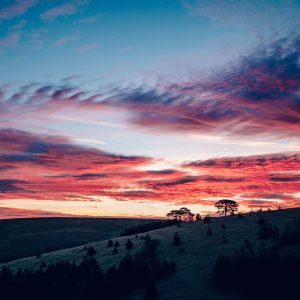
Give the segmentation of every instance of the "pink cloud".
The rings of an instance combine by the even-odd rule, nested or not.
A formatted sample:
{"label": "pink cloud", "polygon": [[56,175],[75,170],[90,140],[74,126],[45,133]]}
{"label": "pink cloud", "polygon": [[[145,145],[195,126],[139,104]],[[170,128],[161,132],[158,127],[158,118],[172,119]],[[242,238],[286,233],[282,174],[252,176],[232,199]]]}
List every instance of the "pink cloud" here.
{"label": "pink cloud", "polygon": [[25,13],[29,10],[28,9],[35,5],[37,2],[37,0],[16,0],[14,4],[9,5],[1,9],[0,10],[0,22],[1,20],[10,19],[16,17]]}
{"label": "pink cloud", "polygon": [[41,19],[44,21],[50,22],[55,20],[58,17],[63,16],[67,16],[75,14],[77,11],[77,7],[73,4],[68,3],[60,6],[57,6],[48,10],[41,14]]}

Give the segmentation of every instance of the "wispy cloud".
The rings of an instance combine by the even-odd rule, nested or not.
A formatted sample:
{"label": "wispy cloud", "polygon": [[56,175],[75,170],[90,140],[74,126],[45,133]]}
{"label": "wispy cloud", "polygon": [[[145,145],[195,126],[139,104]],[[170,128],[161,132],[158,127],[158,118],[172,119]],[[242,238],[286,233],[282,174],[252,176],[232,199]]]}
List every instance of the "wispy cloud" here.
{"label": "wispy cloud", "polygon": [[70,42],[72,42],[76,41],[80,39],[80,36],[79,31],[77,31],[73,34],[69,35],[59,38],[61,39],[56,40],[54,44],[56,45],[54,46],[62,46]]}
{"label": "wispy cloud", "polygon": [[77,11],[77,6],[71,3],[67,3],[60,6],[57,6],[47,10],[43,13],[41,15],[41,19],[44,21],[50,22],[61,16],[69,16],[75,14]]}
{"label": "wispy cloud", "polygon": [[16,0],[14,4],[8,5],[0,9],[0,23],[2,19],[3,20],[11,19],[18,16],[22,15],[25,13],[33,6],[39,1],[35,0]]}
{"label": "wispy cloud", "polygon": [[83,53],[85,53],[93,49],[96,49],[100,47],[102,45],[99,43],[88,43],[86,44],[85,44],[77,48],[78,52]]}

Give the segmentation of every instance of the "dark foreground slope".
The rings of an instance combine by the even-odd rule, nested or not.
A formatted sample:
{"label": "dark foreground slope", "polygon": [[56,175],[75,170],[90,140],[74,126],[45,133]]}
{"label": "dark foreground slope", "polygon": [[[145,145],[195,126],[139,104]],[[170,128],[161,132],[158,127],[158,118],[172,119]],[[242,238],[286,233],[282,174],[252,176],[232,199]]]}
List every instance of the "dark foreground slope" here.
{"label": "dark foreground slope", "polygon": [[0,220],[0,262],[5,262],[42,253],[48,252],[60,249],[68,248],[96,241],[108,239],[119,235],[125,228],[150,221],[149,220],[139,219],[107,218],[68,218],[56,217],[54,218],[40,218],[24,219]]}
{"label": "dark foreground slope", "polygon": [[[284,232],[287,226],[287,222],[291,222],[300,215],[300,209],[290,209],[277,211],[256,213],[252,216],[246,215],[242,218],[235,216],[214,218],[210,224],[206,224],[201,221],[184,224],[180,227],[173,226],[160,229],[149,232],[150,237],[159,239],[160,243],[157,249],[157,253],[161,258],[176,262],[176,273],[171,276],[160,281],[156,285],[160,300],[182,299],[195,300],[203,299],[214,300],[238,300],[242,299],[236,292],[226,292],[217,289],[212,279],[213,270],[217,257],[221,254],[232,256],[241,247],[245,245],[247,239],[255,251],[263,245],[268,248],[280,241],[271,238],[259,239],[258,234],[261,226],[258,221],[262,218],[270,225],[277,227],[280,235]],[[119,237],[114,238],[113,242],[119,241],[118,253],[114,253],[112,248],[107,246],[107,241],[102,241],[91,243],[86,246],[93,246],[95,250],[93,257],[97,260],[103,270],[108,270],[110,266],[119,264],[120,260],[128,253],[134,255],[135,251],[140,251],[144,244],[143,233],[137,236]],[[79,263],[87,258],[87,252],[82,244],[82,246],[56,251],[44,254],[40,257],[30,257],[10,262],[5,265],[15,271],[20,268],[39,269],[43,263],[47,265],[63,260],[73,261]],[[288,244],[282,246],[281,252],[300,255],[300,244],[292,245]],[[144,289],[130,294],[125,300],[139,300],[144,299]],[[174,246],[173,238],[176,231],[181,239],[181,245]],[[133,249],[129,250],[125,247],[128,237],[133,242]],[[206,234],[209,227],[211,234]]]}

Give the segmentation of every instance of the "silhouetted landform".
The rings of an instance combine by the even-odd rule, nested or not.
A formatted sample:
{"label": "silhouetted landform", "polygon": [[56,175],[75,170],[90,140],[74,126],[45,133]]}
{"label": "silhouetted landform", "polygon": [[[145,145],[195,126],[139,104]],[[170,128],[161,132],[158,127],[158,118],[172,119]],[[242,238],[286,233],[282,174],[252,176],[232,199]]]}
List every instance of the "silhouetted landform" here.
{"label": "silhouetted landform", "polygon": [[[48,266],[44,263],[40,265],[39,269],[33,271],[27,269],[18,271],[14,273],[8,267],[3,267],[0,273],[0,299],[13,300],[22,299],[41,300],[39,299],[52,300],[91,300],[95,299],[116,300],[133,291],[140,289],[145,289],[145,299],[154,299],[157,294],[155,284],[155,282],[174,274],[176,270],[176,266],[173,261],[161,260],[156,253],[156,249],[159,244],[157,240],[149,236],[145,239],[143,249],[133,255],[127,254],[120,261],[118,267],[112,266],[105,271],[102,270],[96,259],[92,257],[86,258],[78,264],[68,261],[63,261],[51,264]],[[92,256],[97,253],[95,251],[87,255]]]}
{"label": "silhouetted landform", "polygon": [[131,226],[127,228],[122,232],[121,232],[120,236],[126,236],[143,233],[154,230],[170,226],[176,225],[180,222],[176,220],[164,220],[162,221],[154,221],[142,224]]}
{"label": "silhouetted landform", "polygon": [[150,219],[134,219],[112,218],[40,218],[24,219],[0,220],[0,262],[5,262],[25,257],[39,255],[46,252],[50,252],[55,250],[73,247],[96,241],[105,240],[119,235],[122,230],[127,227],[150,222]]}
{"label": "silhouetted landform", "polygon": [[[253,251],[258,256],[264,244],[265,253],[276,250],[281,262],[279,264],[284,268],[286,257],[290,256],[298,260],[300,255],[299,230],[299,221],[300,209],[279,210],[254,212],[240,215],[222,217],[212,217],[209,223],[202,222],[182,222],[180,227],[176,226],[171,226],[158,229],[142,234],[121,237],[117,235],[115,238],[87,244],[72,248],[55,251],[9,262],[5,265],[15,273],[20,269],[31,269],[35,271],[43,267],[65,260],[74,261],[78,266],[84,259],[95,258],[105,274],[113,265],[118,266],[123,258],[128,254],[133,258],[136,252],[145,251],[150,260],[154,252],[162,261],[165,259],[176,262],[176,273],[161,280],[148,282],[146,287],[131,291],[121,300],[133,300],[150,299],[157,296],[159,300],[183,299],[194,300],[204,299],[215,300],[239,300],[243,299],[244,292],[235,288],[236,283],[232,281],[233,289],[227,289],[217,288],[213,275],[214,267],[220,254],[233,260],[241,247],[245,253]],[[252,299],[260,299],[259,289],[253,284],[253,293],[258,292]],[[284,299],[297,299],[290,297],[285,297]],[[259,268],[256,272],[263,272]],[[280,276],[278,272],[279,268],[275,275]],[[264,299],[277,299],[267,297]],[[293,264],[298,264],[293,259]],[[288,272],[288,267],[284,270]]]}

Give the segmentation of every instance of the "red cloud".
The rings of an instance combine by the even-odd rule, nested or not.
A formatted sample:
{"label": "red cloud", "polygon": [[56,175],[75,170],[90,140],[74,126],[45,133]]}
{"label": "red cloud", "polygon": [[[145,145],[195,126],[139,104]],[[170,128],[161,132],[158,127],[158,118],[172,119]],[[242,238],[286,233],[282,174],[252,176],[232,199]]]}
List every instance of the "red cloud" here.
{"label": "red cloud", "polygon": [[93,149],[76,146],[65,138],[52,136],[40,136],[21,131],[9,130],[0,130],[0,199],[4,200],[15,199],[83,200],[98,201],[94,196],[108,196],[122,201],[142,200],[185,203],[186,204],[199,203],[205,205],[212,205],[216,198],[231,198],[238,199],[241,204],[248,207],[277,206],[293,207],[299,205],[298,194],[300,190],[300,152],[283,154],[211,159],[203,161],[197,161],[179,166],[181,169],[169,169],[156,171],[146,170],[140,167],[148,166],[154,162],[151,158],[143,157],[117,155]]}

